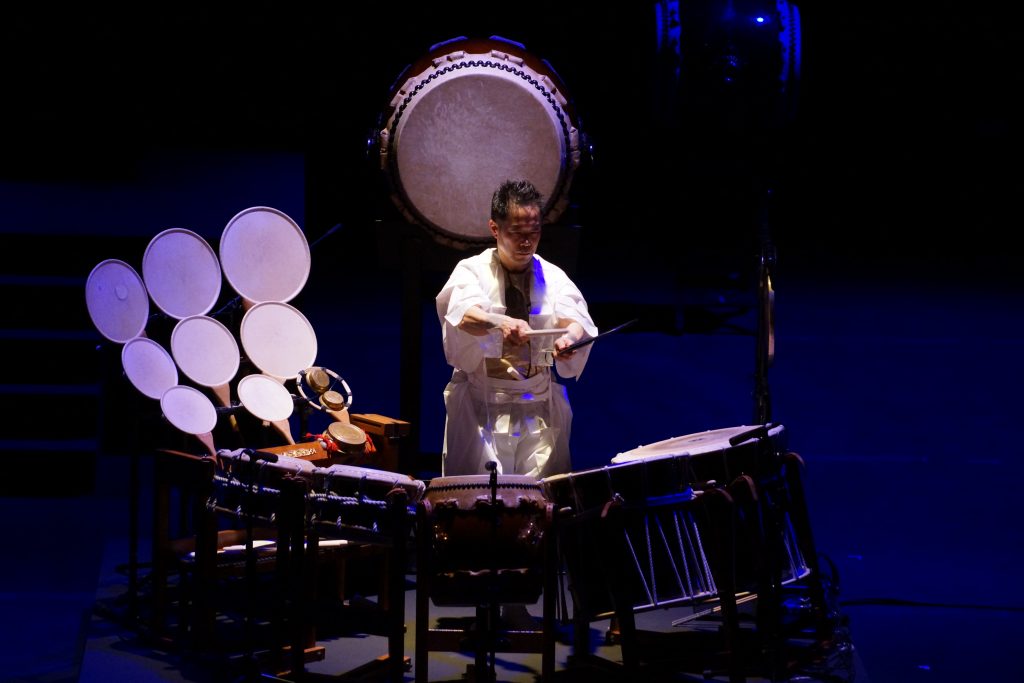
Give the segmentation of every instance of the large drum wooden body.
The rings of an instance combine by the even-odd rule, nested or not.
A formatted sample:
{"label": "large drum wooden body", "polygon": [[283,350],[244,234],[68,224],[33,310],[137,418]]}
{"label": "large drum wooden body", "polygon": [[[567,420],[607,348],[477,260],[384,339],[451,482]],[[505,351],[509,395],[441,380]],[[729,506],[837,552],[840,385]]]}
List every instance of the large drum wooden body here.
{"label": "large drum wooden body", "polygon": [[421,504],[423,526],[420,531],[431,548],[430,565],[431,598],[437,606],[486,606],[497,595],[503,603],[535,604],[541,596],[544,576],[544,543],[553,519],[553,506],[545,497],[537,479],[523,475],[497,475],[497,487],[492,491],[489,475],[463,475],[433,478],[426,487]]}

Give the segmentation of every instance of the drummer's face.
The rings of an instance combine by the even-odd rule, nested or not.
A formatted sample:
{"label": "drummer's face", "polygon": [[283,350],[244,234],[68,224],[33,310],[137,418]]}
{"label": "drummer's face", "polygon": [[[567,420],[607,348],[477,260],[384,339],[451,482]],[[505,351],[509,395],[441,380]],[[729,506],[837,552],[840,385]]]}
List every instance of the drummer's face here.
{"label": "drummer's face", "polygon": [[510,206],[508,217],[499,221],[489,220],[489,227],[496,240],[499,259],[505,268],[514,272],[519,272],[529,267],[538,245],[541,234],[540,210],[535,206],[522,207],[514,204]]}

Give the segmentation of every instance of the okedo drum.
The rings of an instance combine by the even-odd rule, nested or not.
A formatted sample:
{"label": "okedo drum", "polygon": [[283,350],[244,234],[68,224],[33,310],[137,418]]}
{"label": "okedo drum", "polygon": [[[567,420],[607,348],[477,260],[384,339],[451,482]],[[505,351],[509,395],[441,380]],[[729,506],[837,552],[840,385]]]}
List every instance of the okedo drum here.
{"label": "okedo drum", "polygon": [[425,524],[421,529],[432,549],[430,575],[431,597],[437,606],[478,606],[488,604],[493,596],[500,596],[503,603],[535,603],[541,596],[543,585],[544,539],[553,520],[553,507],[545,497],[537,479],[523,475],[497,475],[496,487],[492,490],[490,474],[437,477],[428,482],[420,505]]}

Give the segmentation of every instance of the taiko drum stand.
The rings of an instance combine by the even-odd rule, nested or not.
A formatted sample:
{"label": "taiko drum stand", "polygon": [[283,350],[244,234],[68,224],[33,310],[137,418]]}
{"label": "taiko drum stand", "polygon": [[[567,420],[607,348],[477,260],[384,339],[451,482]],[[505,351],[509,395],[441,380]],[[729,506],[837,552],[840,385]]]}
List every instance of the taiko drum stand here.
{"label": "taiko drum stand", "polygon": [[[467,680],[477,683],[496,683],[496,652],[541,653],[541,681],[551,681],[554,673],[555,643],[556,544],[551,538],[553,511],[550,503],[539,504],[536,500],[521,497],[517,505],[509,505],[498,489],[506,492],[517,485],[500,483],[495,462],[488,465],[487,494],[475,500],[471,510],[454,510],[447,500],[438,500],[435,506],[430,503],[430,485],[418,509],[415,683],[427,683],[429,651],[474,652],[474,663],[467,667]],[[514,540],[517,533],[529,530],[514,525],[523,514],[540,524],[539,566],[530,564],[526,574],[520,574],[523,565],[516,565],[508,572],[500,543],[509,543],[509,530]],[[465,571],[466,565],[456,568],[456,581],[442,579],[452,568],[434,547],[434,540],[439,535],[450,541],[465,543],[477,528],[484,532],[473,547],[483,553],[481,546],[490,543],[490,552],[476,571]],[[541,628],[525,629],[516,623],[502,627],[499,611],[502,604],[514,604],[537,599],[536,588],[542,598],[543,615]],[[430,628],[429,606],[432,600],[440,606],[475,607],[475,618],[469,628]],[[446,521],[464,513],[482,524],[445,528]],[[474,513],[481,507],[487,508],[482,514]],[[526,559],[516,556],[512,562]],[[432,485],[445,478],[432,480]],[[437,490],[444,491],[444,483]]]}
{"label": "taiko drum stand", "polygon": [[[488,575],[488,589],[489,597],[487,605],[477,607],[477,622],[478,628],[482,627],[482,632],[477,647],[476,659],[477,683],[492,683],[496,680],[495,663],[499,613],[499,601],[497,581],[498,564],[492,547],[490,562],[490,571]],[[497,462],[491,461],[486,464],[489,475],[490,504],[488,510],[492,539],[497,540],[499,521],[497,507]]]}

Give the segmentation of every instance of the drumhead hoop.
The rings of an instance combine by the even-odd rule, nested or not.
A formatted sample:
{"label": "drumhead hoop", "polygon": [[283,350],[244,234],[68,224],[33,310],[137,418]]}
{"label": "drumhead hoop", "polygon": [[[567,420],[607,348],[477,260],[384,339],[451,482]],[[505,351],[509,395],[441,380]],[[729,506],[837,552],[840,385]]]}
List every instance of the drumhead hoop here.
{"label": "drumhead hoop", "polygon": [[381,168],[389,177],[394,203],[407,219],[426,228],[440,242],[461,247],[489,244],[493,239],[488,228],[491,194],[505,179],[519,177],[529,179],[545,197],[545,222],[554,223],[568,204],[568,191],[574,170],[580,162],[579,135],[564,87],[550,65],[528,53],[521,45],[500,39],[476,40],[461,38],[435,46],[428,55],[407,70],[410,75],[394,90],[379,141]]}
{"label": "drumhead hoop", "polygon": [[204,315],[212,309],[220,295],[222,280],[222,274],[217,256],[207,241],[195,232],[179,228],[170,228],[156,235],[147,246],[142,263],[143,277],[149,293],[157,307],[167,315],[178,320],[195,315]]}
{"label": "drumhead hoop", "polygon": [[107,259],[96,265],[90,273],[86,282],[86,302],[89,315],[96,328],[108,340],[123,344],[143,334],[149,315],[149,296],[144,282],[135,269],[125,262],[117,259]]}

